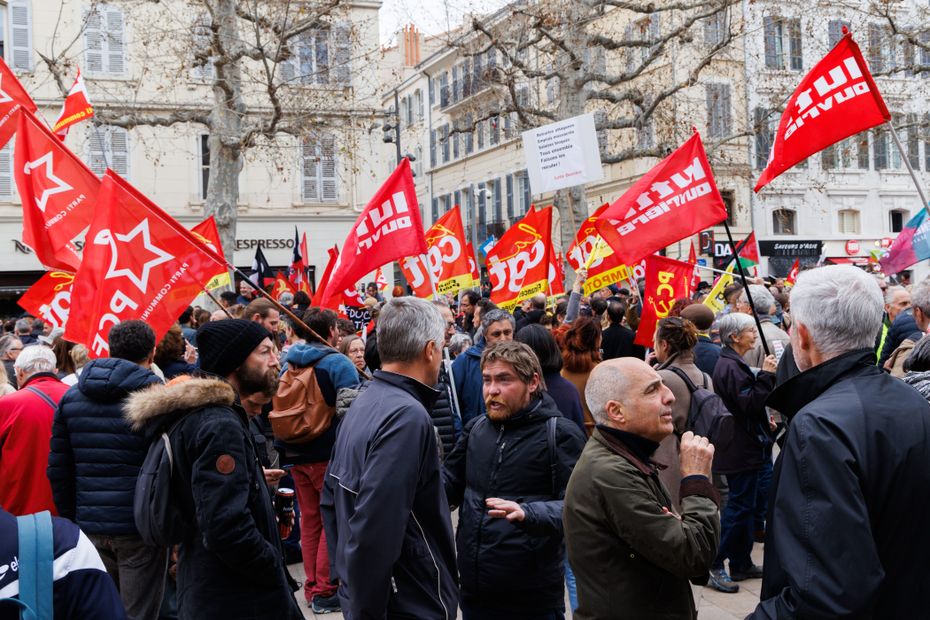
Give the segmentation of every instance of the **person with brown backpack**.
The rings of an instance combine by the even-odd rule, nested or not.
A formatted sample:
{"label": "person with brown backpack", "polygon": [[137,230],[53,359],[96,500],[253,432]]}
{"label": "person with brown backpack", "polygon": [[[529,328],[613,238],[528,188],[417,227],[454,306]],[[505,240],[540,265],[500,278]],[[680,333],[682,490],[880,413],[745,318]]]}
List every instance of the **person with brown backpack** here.
{"label": "person with brown backpack", "polygon": [[301,546],[306,578],[303,594],[314,613],[339,612],[339,602],[336,593],[337,586],[330,583],[329,560],[320,511],[320,497],[324,476],[335,441],[339,419],[335,417],[337,392],[341,389],[358,385],[360,376],[353,363],[333,347],[338,339],[337,316],[332,310],[310,307],[303,317],[304,324],[327,340],[326,344],[317,341],[299,325],[296,329],[298,336],[306,340],[289,348],[285,358],[286,368],[281,377],[269,419],[275,438],[275,447],[281,454],[281,465],[292,466],[291,473],[295,483],[301,516]]}

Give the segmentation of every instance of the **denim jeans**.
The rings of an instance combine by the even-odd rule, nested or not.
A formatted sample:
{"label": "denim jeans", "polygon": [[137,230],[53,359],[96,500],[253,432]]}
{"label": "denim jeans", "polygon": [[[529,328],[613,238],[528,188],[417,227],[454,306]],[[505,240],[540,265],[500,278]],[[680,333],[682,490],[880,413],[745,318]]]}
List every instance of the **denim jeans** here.
{"label": "denim jeans", "polygon": [[747,570],[752,564],[751,555],[753,543],[753,533],[759,470],[752,470],[733,474],[727,474],[729,493],[728,501],[721,515],[721,537],[717,555],[713,564],[714,569],[723,568],[724,561],[730,559],[730,572]]}
{"label": "denim jeans", "polygon": [[138,535],[115,535],[89,534],[88,537],[96,548],[108,573],[113,578],[128,616],[136,620],[156,620],[159,616],[164,592],[168,557],[168,549],[146,546]]}
{"label": "denim jeans", "polygon": [[762,465],[758,473],[758,482],[756,496],[756,503],[754,515],[754,531],[760,532],[765,530],[765,524],[767,516],[768,500],[773,470],[773,463],[770,456]]}
{"label": "denim jeans", "polygon": [[569,601],[572,612],[576,611],[578,606],[576,580],[568,560],[567,554],[566,553],[564,562],[565,580],[567,590],[569,598]]}

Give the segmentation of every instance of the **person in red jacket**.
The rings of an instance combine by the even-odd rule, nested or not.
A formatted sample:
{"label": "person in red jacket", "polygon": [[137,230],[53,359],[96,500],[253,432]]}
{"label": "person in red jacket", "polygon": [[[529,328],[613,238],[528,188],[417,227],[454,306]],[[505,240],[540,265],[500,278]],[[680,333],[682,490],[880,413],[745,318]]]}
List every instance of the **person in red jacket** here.
{"label": "person in red jacket", "polygon": [[14,367],[19,390],[0,398],[0,504],[10,513],[17,516],[48,510],[54,515],[58,515],[53,499],[50,484],[46,474],[53,418],[58,403],[69,387],[56,378],[57,362],[52,349],[41,345],[32,345],[25,348],[16,360]]}

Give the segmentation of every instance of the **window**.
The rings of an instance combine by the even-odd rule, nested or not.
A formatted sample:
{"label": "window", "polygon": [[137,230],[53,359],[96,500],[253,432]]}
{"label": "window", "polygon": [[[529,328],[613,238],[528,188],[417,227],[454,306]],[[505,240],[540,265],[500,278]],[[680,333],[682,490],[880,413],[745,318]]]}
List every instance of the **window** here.
{"label": "window", "polygon": [[483,56],[479,54],[474,57],[473,62],[472,93],[476,93],[483,89],[485,86],[482,63],[483,63]]}
{"label": "window", "polygon": [[430,167],[435,168],[437,164],[437,134],[436,130],[430,130]]}
{"label": "window", "polygon": [[449,80],[448,72],[443,72],[440,76],[439,81],[440,103],[440,108],[444,108],[448,106],[450,102],[450,96],[448,80]]}
{"label": "window", "polygon": [[286,82],[308,85],[337,85],[346,86],[350,85],[351,45],[350,27],[346,24],[338,24],[329,29],[309,30],[293,38],[289,43],[292,56],[280,65],[282,79]]}
{"label": "window", "polygon": [[508,174],[505,179],[506,195],[506,215],[509,222],[514,222],[515,211],[514,210],[515,205],[514,202],[514,179],[512,174]]}
{"label": "window", "polygon": [[452,77],[451,103],[457,103],[461,98],[461,85],[459,77],[459,66],[456,65],[452,67],[451,73]]}
{"label": "window", "polygon": [[125,28],[123,11],[117,7],[105,4],[97,4],[87,14],[84,32],[85,54],[85,66],[88,74],[118,76],[124,75],[126,69],[125,46]]}
{"label": "window", "polygon": [[209,14],[205,13],[198,17],[193,26],[192,43],[191,77],[196,80],[208,81],[213,79],[215,72],[214,59],[211,53],[212,38],[211,21]]}
{"label": "window", "polygon": [[868,59],[872,74],[894,70],[897,64],[895,52],[895,40],[890,28],[876,24],[869,24],[869,31]]}
{"label": "window", "polygon": [[477,217],[478,243],[482,244],[487,237],[487,198],[490,193],[485,187],[485,183],[479,183],[477,191],[478,204],[477,207]]}
{"label": "window", "polygon": [[779,118],[767,109],[763,108],[755,108],[754,113],[755,147],[755,165],[757,169],[763,170],[767,165],[772,146],[772,142]]}
{"label": "window", "polygon": [[200,188],[200,196],[201,200],[206,200],[207,195],[210,169],[209,135],[203,134],[198,137],[198,161]]}
{"label": "window", "polygon": [[470,96],[472,94],[471,83],[471,63],[469,59],[465,59],[461,64],[461,90],[463,98]]}
{"label": "window", "polygon": [[715,46],[723,42],[728,34],[729,25],[728,22],[728,15],[726,10],[720,9],[709,17],[704,19],[704,44],[709,47]]}
{"label": "window", "polygon": [[[920,54],[920,64],[925,67],[930,66],[930,31],[925,31],[920,34],[919,39],[922,44],[925,44],[921,47]],[[924,71],[920,74],[923,79],[930,78],[930,71]]]}
{"label": "window", "polygon": [[498,144],[500,140],[500,126],[501,120],[499,116],[495,116],[490,118],[488,122],[489,123],[490,137],[489,143],[493,146]]}
{"label": "window", "polygon": [[824,170],[853,169],[869,170],[869,149],[868,132],[863,132],[824,149],[821,153],[821,165]]}
{"label": "window", "polygon": [[128,178],[129,174],[129,158],[128,133],[125,129],[111,126],[95,126],[88,128],[87,153],[87,159],[88,165],[95,174],[102,176],[108,166],[122,176]]}
{"label": "window", "polygon": [[844,234],[859,234],[860,230],[859,215],[859,211],[852,209],[846,209],[838,211],[838,217],[839,233]]}
{"label": "window", "polygon": [[528,172],[525,170],[516,175],[517,185],[517,197],[518,205],[516,210],[515,217],[522,217],[528,211],[531,204],[531,196]]}
{"label": "window", "polygon": [[304,203],[338,203],[338,183],[336,171],[337,166],[335,140],[332,135],[323,134],[314,140],[309,138],[305,139],[302,144],[302,198]]}
{"label": "window", "polygon": [[423,94],[421,89],[416,89],[413,96],[414,98],[414,108],[417,121],[422,121],[424,118]]}
{"label": "window", "polygon": [[843,35],[843,28],[849,29],[850,26],[850,22],[842,20],[830,20],[828,26],[828,44],[831,49],[839,42]]}
{"label": "window", "polygon": [[725,137],[731,133],[731,103],[730,86],[727,84],[708,84],[706,87],[706,95],[708,122],[709,129],[708,133],[710,137]]}
{"label": "window", "polygon": [[463,131],[464,131],[464,151],[465,155],[471,154],[474,149],[474,127],[472,114],[468,112],[465,116]]}
{"label": "window", "polygon": [[437,197],[433,197],[431,203],[431,208],[432,222],[436,222],[440,216],[439,204],[439,200]]}
{"label": "window", "polygon": [[720,191],[725,207],[727,214],[727,224],[731,226],[735,226],[737,222],[736,213],[737,210],[735,200],[735,190],[726,189]]}
{"label": "window", "polygon": [[13,161],[13,141],[9,141],[0,151],[0,200],[7,200],[12,199],[14,192]]}
{"label": "window", "polygon": [[445,124],[442,128],[441,144],[442,150],[442,163],[447,163],[450,159],[450,144],[449,133],[450,129],[449,124]]}
{"label": "window", "polygon": [[920,170],[919,143],[919,122],[916,114],[907,114],[905,122],[906,126],[906,145],[909,163],[913,169]]}
{"label": "window", "polygon": [[428,77],[429,104],[433,107],[436,105],[435,96],[435,81],[432,77]]}
{"label": "window", "polygon": [[799,19],[787,19],[770,16],[766,16],[763,23],[765,54],[765,64],[768,69],[790,69],[794,71],[801,71],[803,67],[801,28]]}
{"label": "window", "polygon": [[773,222],[773,234],[780,235],[793,235],[797,233],[795,221],[796,215],[795,211],[790,209],[775,209],[772,214]]}
{"label": "window", "polygon": [[908,213],[902,210],[893,210],[889,212],[889,231],[893,233],[902,232]]}
{"label": "window", "polygon": [[28,72],[33,70],[32,18],[31,0],[9,0],[7,7],[9,19],[9,30],[11,41],[9,57],[11,68],[18,72]]}
{"label": "window", "polygon": [[460,155],[460,150],[459,146],[460,138],[460,133],[457,127],[452,133],[450,137],[452,144],[452,156],[453,160],[459,159]]}
{"label": "window", "polygon": [[873,160],[875,170],[898,169],[901,167],[900,153],[895,146],[889,131],[884,128],[876,128],[872,136]]}

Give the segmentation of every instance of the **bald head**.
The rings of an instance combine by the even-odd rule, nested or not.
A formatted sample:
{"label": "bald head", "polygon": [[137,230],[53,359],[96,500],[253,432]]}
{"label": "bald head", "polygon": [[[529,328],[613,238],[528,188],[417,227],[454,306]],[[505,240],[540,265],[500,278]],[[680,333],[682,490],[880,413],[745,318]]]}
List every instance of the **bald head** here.
{"label": "bald head", "polygon": [[614,400],[622,403],[629,396],[631,383],[637,378],[642,381],[648,373],[657,376],[654,370],[642,360],[630,357],[621,357],[602,362],[593,369],[586,384],[584,396],[593,417],[598,424],[606,424],[606,408],[608,401]]}
{"label": "bald head", "polygon": [[617,358],[600,363],[591,372],[585,390],[585,398],[596,423],[633,433],[657,442],[673,431],[671,405],[675,400],[670,390],[664,385],[660,376],[654,369],[643,361],[635,358]]}

